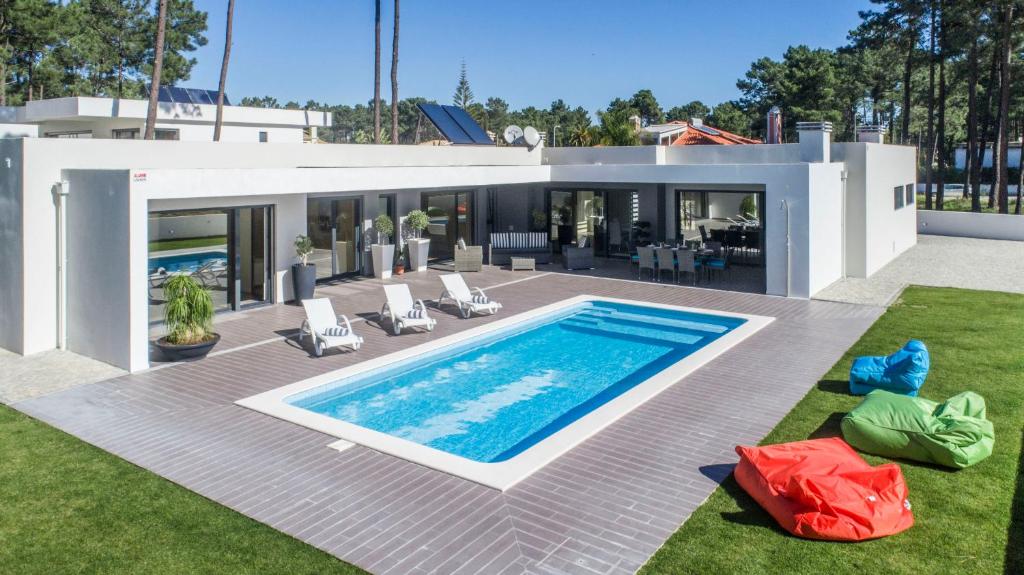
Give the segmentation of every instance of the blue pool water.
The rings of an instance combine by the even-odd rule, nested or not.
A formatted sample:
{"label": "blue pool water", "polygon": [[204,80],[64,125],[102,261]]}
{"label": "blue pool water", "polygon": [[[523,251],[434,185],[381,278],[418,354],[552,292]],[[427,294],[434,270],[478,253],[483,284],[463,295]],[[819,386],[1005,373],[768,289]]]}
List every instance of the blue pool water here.
{"label": "blue pool water", "polygon": [[150,274],[154,273],[161,267],[168,272],[193,272],[211,261],[215,261],[223,265],[227,265],[227,253],[223,251],[205,251],[192,253],[161,256],[150,256],[148,264]]}
{"label": "blue pool water", "polygon": [[591,301],[509,327],[479,339],[444,348],[344,380],[334,382],[288,397],[288,404],[481,462],[497,462],[510,458],[744,323],[742,319],[599,301]]}

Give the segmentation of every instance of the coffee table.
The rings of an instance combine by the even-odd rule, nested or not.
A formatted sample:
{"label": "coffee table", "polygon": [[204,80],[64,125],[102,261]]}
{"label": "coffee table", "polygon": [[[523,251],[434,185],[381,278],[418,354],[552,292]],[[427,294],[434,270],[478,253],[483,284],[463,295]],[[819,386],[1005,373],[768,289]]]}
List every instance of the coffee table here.
{"label": "coffee table", "polygon": [[530,270],[535,270],[535,258],[519,257],[511,257],[511,271]]}

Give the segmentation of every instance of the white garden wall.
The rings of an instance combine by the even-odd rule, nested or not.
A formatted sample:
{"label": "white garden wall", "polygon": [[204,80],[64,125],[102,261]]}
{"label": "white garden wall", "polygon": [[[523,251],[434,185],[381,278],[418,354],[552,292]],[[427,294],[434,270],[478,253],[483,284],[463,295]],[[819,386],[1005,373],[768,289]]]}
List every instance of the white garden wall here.
{"label": "white garden wall", "polygon": [[917,210],[917,227],[918,233],[924,234],[1004,240],[1024,241],[1024,216],[1009,214],[1000,214],[923,210]]}

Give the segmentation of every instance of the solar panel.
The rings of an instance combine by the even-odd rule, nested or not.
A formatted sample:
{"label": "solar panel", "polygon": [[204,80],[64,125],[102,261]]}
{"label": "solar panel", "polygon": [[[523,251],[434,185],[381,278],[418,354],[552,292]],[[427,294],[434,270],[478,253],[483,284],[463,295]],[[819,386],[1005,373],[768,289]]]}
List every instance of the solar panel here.
{"label": "solar panel", "polygon": [[473,138],[439,105],[435,104],[425,104],[421,103],[417,106],[437,128],[445,138],[449,140],[452,144],[471,144],[475,143]]}
{"label": "solar panel", "polygon": [[192,103],[191,99],[185,89],[173,86],[168,87],[172,98],[174,103],[188,104]]}
{"label": "solar panel", "polygon": [[463,109],[459,107],[446,105],[442,107],[473,141],[473,143],[483,145],[495,145],[495,143],[471,116]]}
{"label": "solar panel", "polygon": [[703,125],[701,126],[691,126],[702,132],[711,135],[720,135],[722,134],[718,131]]}
{"label": "solar panel", "polygon": [[171,95],[170,91],[167,86],[161,86],[158,90],[158,102],[173,103],[174,101]]}
{"label": "solar panel", "polygon": [[192,102],[196,104],[215,104],[216,95],[214,93],[214,99],[211,101],[210,92],[206,90],[187,88],[186,90],[190,97]]}

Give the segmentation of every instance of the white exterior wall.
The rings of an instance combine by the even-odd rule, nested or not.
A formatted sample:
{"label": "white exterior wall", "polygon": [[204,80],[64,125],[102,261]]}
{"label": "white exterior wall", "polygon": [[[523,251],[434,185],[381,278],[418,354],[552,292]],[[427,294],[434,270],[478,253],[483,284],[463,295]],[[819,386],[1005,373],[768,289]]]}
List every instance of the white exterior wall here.
{"label": "white exterior wall", "polygon": [[812,295],[843,277],[843,219],[842,172],[845,167],[841,164],[831,163],[829,164],[810,164],[809,182],[810,188],[807,243],[808,242],[809,295]]}
{"label": "white exterior wall", "polygon": [[[1020,145],[1015,145],[1011,144],[1008,148],[1008,154],[1007,165],[1011,167],[1015,167],[1019,166],[1021,149]],[[966,163],[966,147],[956,147],[954,154],[954,165],[957,170],[964,170]],[[993,149],[990,142],[986,148],[985,155],[983,159],[983,167],[988,168],[992,168]]]}
{"label": "white exterior wall", "polygon": [[[476,186],[487,180],[488,173],[500,166],[532,166],[542,171],[534,175],[532,181],[545,180],[547,167],[540,167],[540,153],[521,148],[278,144],[110,140],[36,139],[5,139],[0,142],[0,182],[11,180],[0,193],[14,221],[23,227],[10,228],[23,244],[5,241],[0,254],[16,245],[30,246],[27,253],[22,248],[9,249],[14,257],[4,259],[0,267],[11,267],[15,274],[4,276],[20,283],[21,289],[4,289],[0,297],[0,313],[6,305],[13,309],[3,318],[27,317],[30,309],[33,322],[19,320],[5,327],[0,339],[6,349],[27,354],[53,349],[56,343],[56,265],[55,212],[52,195],[53,185],[62,179],[62,170],[83,169],[130,169],[143,172],[151,168],[241,168],[256,166],[271,168],[357,166],[352,181],[360,184],[347,187],[349,191],[381,189],[376,176],[382,171],[362,168],[378,166],[475,166],[473,179],[455,179]],[[276,178],[270,195],[293,189],[290,176]],[[415,175],[412,179],[387,178],[389,190],[419,184]],[[178,188],[165,196],[193,197],[189,188]],[[448,177],[438,176],[433,181],[438,188],[448,185]],[[234,186],[231,193],[241,195],[253,192]],[[304,202],[302,230],[291,234],[305,233]],[[207,197],[216,197],[216,190],[206,190]],[[407,213],[410,208],[400,208],[400,213]],[[142,218],[143,234],[147,224]]]}
{"label": "white exterior wall", "polygon": [[916,201],[898,210],[894,209],[894,187],[916,184],[916,151],[913,147],[866,144],[867,148],[867,186],[865,190],[866,210],[866,278],[870,276],[908,249],[916,245]]}
{"label": "white exterior wall", "polygon": [[1024,241],[1024,219],[1019,215],[927,210],[920,210],[916,213],[918,220],[918,233],[923,234],[1019,241]]}

